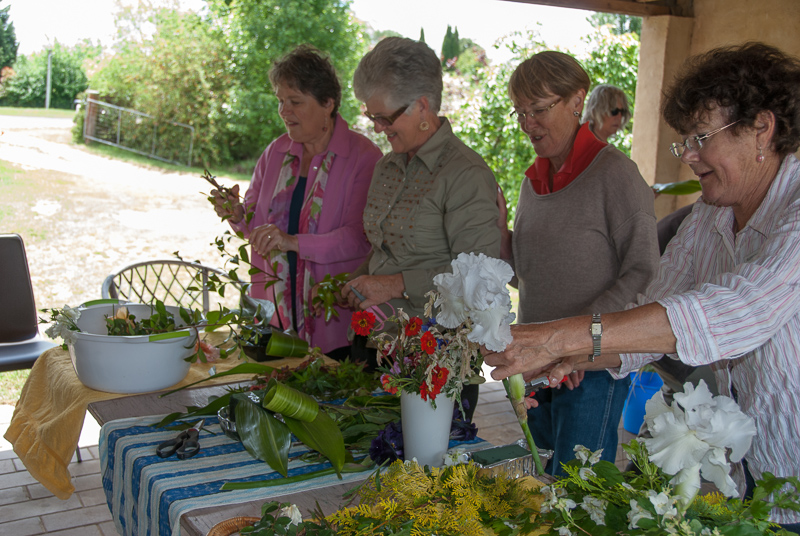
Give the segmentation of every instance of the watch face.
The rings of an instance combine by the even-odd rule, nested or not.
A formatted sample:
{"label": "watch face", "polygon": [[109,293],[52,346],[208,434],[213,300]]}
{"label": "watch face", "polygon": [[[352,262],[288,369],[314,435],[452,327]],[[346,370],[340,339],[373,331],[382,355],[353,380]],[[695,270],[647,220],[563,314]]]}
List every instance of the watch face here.
{"label": "watch face", "polygon": [[598,336],[602,334],[602,326],[601,324],[593,323],[591,326],[591,332],[593,336],[597,335]]}

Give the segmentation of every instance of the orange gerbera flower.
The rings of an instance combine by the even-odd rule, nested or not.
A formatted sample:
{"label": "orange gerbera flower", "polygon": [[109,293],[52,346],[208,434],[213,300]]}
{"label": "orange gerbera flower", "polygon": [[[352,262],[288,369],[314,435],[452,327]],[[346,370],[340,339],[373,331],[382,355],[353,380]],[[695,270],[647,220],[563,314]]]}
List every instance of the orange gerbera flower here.
{"label": "orange gerbera flower", "polygon": [[437,347],[437,343],[435,337],[427,330],[421,337],[420,341],[421,343],[421,349],[428,354],[433,354]]}
{"label": "orange gerbera flower", "polygon": [[376,318],[373,313],[366,311],[358,311],[353,314],[351,322],[351,327],[357,335],[364,336],[368,336],[371,332],[376,322]]}
{"label": "orange gerbera flower", "polygon": [[422,326],[422,320],[418,317],[412,317],[406,325],[405,328],[405,336],[413,336],[417,335],[420,331]]}

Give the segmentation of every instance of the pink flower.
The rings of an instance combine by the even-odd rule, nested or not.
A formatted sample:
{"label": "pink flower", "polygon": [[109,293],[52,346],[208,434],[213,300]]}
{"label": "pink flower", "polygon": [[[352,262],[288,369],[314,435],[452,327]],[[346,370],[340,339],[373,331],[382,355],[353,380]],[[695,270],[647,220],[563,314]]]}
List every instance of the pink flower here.
{"label": "pink flower", "polygon": [[195,344],[194,351],[196,352],[200,349],[202,349],[207,361],[215,361],[220,358],[220,349],[204,341],[199,341]]}

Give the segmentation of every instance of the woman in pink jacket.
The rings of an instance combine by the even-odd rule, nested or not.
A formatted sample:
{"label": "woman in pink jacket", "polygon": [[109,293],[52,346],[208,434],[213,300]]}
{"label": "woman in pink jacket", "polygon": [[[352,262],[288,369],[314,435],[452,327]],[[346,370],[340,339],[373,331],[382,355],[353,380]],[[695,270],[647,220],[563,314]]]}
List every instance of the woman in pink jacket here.
{"label": "woman in pink jacket", "polygon": [[[277,307],[271,325],[294,329],[312,345],[334,358],[345,358],[350,352],[346,336],[352,311],[339,308],[339,316],[326,323],[322,317],[315,317],[310,303],[311,288],[326,275],[352,271],[363,262],[371,248],[363,232],[362,216],[374,166],[382,155],[379,149],[365,137],[352,131],[337,112],[341,99],[341,88],[332,64],[312,47],[302,45],[277,62],[270,71],[270,80],[279,102],[279,112],[288,132],[269,145],[259,159],[243,203],[226,204],[217,192],[217,215],[227,217],[233,228],[243,232],[250,241],[253,265],[271,274],[273,264],[277,263],[278,282],[265,289],[265,275],[253,275],[250,293],[253,297],[270,299]],[[246,211],[254,212],[248,223],[243,217]]]}

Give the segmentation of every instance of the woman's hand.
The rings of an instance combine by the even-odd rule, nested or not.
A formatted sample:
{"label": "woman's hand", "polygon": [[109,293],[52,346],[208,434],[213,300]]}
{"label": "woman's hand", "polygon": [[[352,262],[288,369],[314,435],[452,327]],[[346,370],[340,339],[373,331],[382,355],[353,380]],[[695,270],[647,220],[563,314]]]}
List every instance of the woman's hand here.
{"label": "woman's hand", "polygon": [[482,353],[486,364],[496,367],[492,374],[493,379],[500,380],[518,373],[522,373],[529,377],[540,376],[561,361],[561,356],[549,349],[548,344],[554,336],[554,331],[548,323],[542,324],[530,324],[512,325],[511,330],[513,339],[503,352],[494,353],[482,347]]}
{"label": "woman's hand", "polygon": [[226,195],[215,189],[210,192],[214,199],[214,206],[216,214],[222,219],[227,220],[235,224],[240,222],[244,219],[245,211],[239,197],[239,184],[235,184]]}
{"label": "woman's hand", "polygon": [[501,248],[500,257],[503,259],[512,259],[512,242],[511,238],[512,234],[508,227],[507,219],[508,217],[508,211],[506,201],[502,190],[498,185],[496,201],[499,211],[499,216],[497,221],[497,225],[500,230],[501,236]]}
{"label": "woman's hand", "polygon": [[[347,283],[342,290],[342,297],[349,307],[356,310],[365,310],[372,306],[388,302],[390,299],[402,297],[403,290],[405,289],[402,274],[396,274],[392,275],[368,275],[360,276]],[[364,298],[363,302],[356,293],[361,294]]]}
{"label": "woman's hand", "polygon": [[278,250],[282,252],[293,251],[298,252],[299,247],[298,240],[296,236],[285,233],[272,224],[266,224],[256,228],[250,235],[250,243],[256,253],[267,259],[270,252],[274,250]]}

